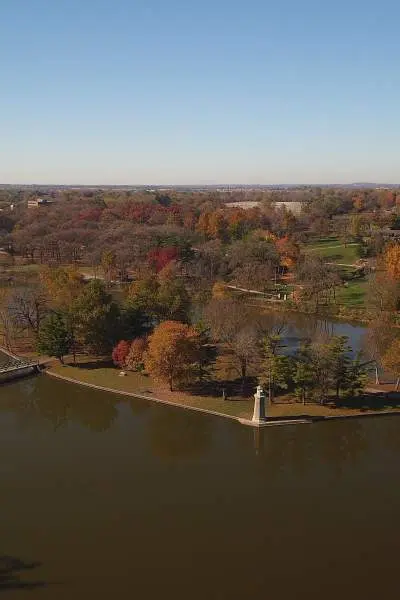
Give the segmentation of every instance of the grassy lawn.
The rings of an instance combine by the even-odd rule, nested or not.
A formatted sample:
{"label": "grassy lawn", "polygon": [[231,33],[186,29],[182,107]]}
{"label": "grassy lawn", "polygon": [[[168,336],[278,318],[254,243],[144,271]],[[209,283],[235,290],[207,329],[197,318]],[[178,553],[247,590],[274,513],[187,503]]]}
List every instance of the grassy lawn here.
{"label": "grassy lawn", "polygon": [[51,371],[66,377],[87,383],[113,389],[117,391],[129,392],[156,398],[170,402],[218,412],[228,415],[244,418],[251,418],[254,403],[248,399],[237,399],[225,401],[218,397],[197,395],[183,392],[171,392],[165,387],[153,381],[149,377],[133,372],[128,372],[124,378],[119,375],[120,370],[113,367],[104,365],[104,363],[91,361],[93,362],[82,362],[77,366],[55,364],[51,366]]}
{"label": "grassy lawn", "polygon": [[336,297],[338,303],[346,305],[346,306],[360,308],[364,306],[365,295],[367,288],[367,280],[363,279],[357,280],[350,280],[346,286],[342,286],[337,290]]}
{"label": "grassy lawn", "polygon": [[[221,413],[230,416],[251,419],[253,410],[253,401],[251,397],[223,401],[220,397],[196,395],[184,392],[171,392],[165,387],[153,381],[148,377],[137,373],[130,372],[124,377],[118,376],[119,370],[100,361],[81,359],[80,365],[74,366],[69,364],[65,366],[54,363],[50,370],[61,375],[81,382],[109,388],[114,390],[133,393],[161,399],[169,402]],[[379,394],[370,395],[339,407],[332,406],[322,406],[318,404],[303,404],[290,401],[290,397],[284,397],[267,408],[267,415],[273,417],[305,417],[354,416],[371,413],[396,411],[400,409],[400,397],[385,399]]]}
{"label": "grassy lawn", "polygon": [[354,264],[359,259],[358,252],[359,243],[350,243],[345,246],[341,241],[336,238],[324,238],[326,239],[316,241],[306,245],[305,248],[306,252],[312,252],[317,254],[331,262],[346,264]]}

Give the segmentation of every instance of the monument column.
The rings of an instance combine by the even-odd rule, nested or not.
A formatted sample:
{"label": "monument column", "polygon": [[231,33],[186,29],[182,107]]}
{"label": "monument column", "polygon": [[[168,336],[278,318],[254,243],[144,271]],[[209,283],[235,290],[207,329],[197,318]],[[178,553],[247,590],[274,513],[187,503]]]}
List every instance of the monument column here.
{"label": "monument column", "polygon": [[255,394],[254,395],[255,401],[254,405],[254,409],[252,421],[254,423],[261,423],[266,421],[265,406],[265,394],[263,390],[262,386],[259,385]]}

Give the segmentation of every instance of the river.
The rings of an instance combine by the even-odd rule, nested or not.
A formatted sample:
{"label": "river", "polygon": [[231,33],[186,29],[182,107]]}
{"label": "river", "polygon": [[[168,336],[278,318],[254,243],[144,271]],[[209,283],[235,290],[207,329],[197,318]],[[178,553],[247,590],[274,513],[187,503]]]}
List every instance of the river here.
{"label": "river", "polygon": [[400,527],[397,523],[399,502],[400,418],[384,417],[252,430],[233,421],[85,389],[40,375],[0,387],[1,494],[2,512],[0,574],[0,590],[16,599],[86,600],[90,598],[202,600],[307,599],[395,598],[397,594]]}

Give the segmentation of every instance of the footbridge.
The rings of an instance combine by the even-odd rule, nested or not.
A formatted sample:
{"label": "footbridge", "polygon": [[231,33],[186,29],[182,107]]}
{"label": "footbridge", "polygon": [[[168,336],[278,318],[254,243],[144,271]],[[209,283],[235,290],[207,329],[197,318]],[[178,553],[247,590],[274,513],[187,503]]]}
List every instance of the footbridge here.
{"label": "footbridge", "polygon": [[16,356],[11,354],[7,351],[0,349],[0,384],[11,380],[16,379],[30,375],[40,370],[40,363],[36,360],[34,360]]}

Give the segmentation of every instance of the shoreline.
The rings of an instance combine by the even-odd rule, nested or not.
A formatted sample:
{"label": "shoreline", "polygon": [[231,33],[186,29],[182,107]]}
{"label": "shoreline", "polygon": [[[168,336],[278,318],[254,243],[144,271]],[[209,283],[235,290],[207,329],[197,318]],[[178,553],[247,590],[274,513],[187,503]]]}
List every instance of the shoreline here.
{"label": "shoreline", "polygon": [[1,346],[0,347],[0,352],[10,357],[11,358],[18,360],[19,358],[18,356],[12,353],[8,350]]}
{"label": "shoreline", "polygon": [[319,422],[324,422],[351,419],[380,417],[391,416],[400,416],[400,410],[384,410],[377,412],[357,412],[356,414],[340,415],[323,415],[281,416],[276,416],[270,417],[264,422],[257,423],[245,418],[204,408],[192,406],[185,404],[164,399],[153,397],[138,393],[125,391],[89,383],[84,381],[61,375],[47,368],[41,372],[49,376],[62,381],[104,392],[122,396],[140,399],[147,401],[201,413],[233,420],[242,425],[254,428],[262,428],[270,426],[279,426],[305,424],[313,424]]}
{"label": "shoreline", "polygon": [[97,385],[86,382],[61,375],[49,369],[44,369],[42,373],[63,381],[97,390],[124,396],[141,399],[157,403],[199,412],[216,416],[227,418],[239,422],[239,417],[203,408],[196,407],[184,404],[137,393],[124,391]]}

